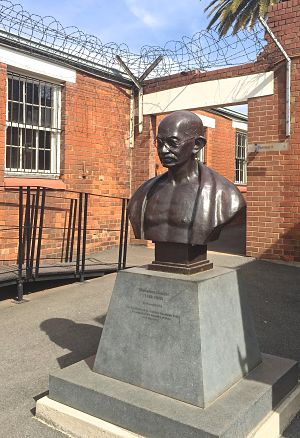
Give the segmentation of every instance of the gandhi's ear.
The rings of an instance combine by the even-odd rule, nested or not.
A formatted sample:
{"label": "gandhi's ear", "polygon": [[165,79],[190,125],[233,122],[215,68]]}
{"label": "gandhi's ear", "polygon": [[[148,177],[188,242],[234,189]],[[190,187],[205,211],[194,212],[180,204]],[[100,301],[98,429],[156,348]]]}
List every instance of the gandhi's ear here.
{"label": "gandhi's ear", "polygon": [[193,150],[193,153],[196,155],[206,144],[206,139],[202,136],[200,136],[195,139],[195,146]]}

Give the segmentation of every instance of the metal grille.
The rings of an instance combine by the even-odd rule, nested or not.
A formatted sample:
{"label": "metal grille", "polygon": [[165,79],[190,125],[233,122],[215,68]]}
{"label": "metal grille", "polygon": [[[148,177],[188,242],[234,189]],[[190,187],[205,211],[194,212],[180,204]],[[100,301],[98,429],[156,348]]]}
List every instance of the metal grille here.
{"label": "metal grille", "polygon": [[61,86],[41,80],[15,73],[9,72],[7,80],[7,111],[6,134],[6,153],[5,168],[7,173],[23,173],[55,175],[59,175],[60,171],[60,143],[61,105]]}
{"label": "metal grille", "polygon": [[245,184],[247,183],[247,162],[246,157],[247,157],[246,153],[247,143],[247,134],[243,132],[237,132],[236,135],[236,158],[235,177],[235,181],[236,183]]}

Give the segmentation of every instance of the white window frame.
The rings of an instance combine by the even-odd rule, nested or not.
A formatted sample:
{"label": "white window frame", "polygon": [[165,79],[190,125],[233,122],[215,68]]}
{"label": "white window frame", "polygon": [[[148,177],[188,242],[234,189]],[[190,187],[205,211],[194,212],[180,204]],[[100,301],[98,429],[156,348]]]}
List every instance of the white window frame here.
{"label": "white window frame", "polygon": [[[33,176],[52,178],[58,178],[60,174],[61,137],[61,90],[62,86],[61,82],[50,80],[30,72],[23,72],[13,69],[9,69],[7,74],[6,113],[5,148],[5,174],[11,176]],[[53,105],[51,111],[51,119],[53,123],[51,127],[41,126],[41,117],[42,111],[41,98],[40,96],[38,105],[39,111],[39,125],[35,125],[26,123],[26,111],[25,86],[23,86],[23,91],[22,102],[20,101],[23,106],[23,122],[13,122],[8,120],[9,102],[9,98],[8,93],[9,89],[8,84],[9,79],[15,76],[20,78],[29,83],[35,83],[39,85],[47,85],[52,86],[53,96]],[[35,169],[26,169],[22,168],[22,155],[23,151],[22,142],[23,129],[36,130],[36,155],[35,160],[36,162]],[[6,156],[6,149],[11,145],[7,145],[7,127],[18,127],[21,131],[17,134],[20,135],[19,145],[20,153],[20,168],[7,167]],[[51,132],[50,159],[50,170],[38,169],[38,151],[39,153],[38,142],[39,132],[46,132]]]}
{"label": "white window frame", "polygon": [[[198,161],[204,164],[206,163],[206,150],[207,142],[204,147],[200,149],[200,150],[197,155],[197,161]],[[207,128],[208,127],[204,126],[204,136],[207,140]],[[201,117],[202,119],[202,116]]]}
{"label": "white window frame", "polygon": [[[246,131],[236,130],[235,153],[235,183],[241,185],[246,185],[247,183],[247,133]],[[240,135],[244,140],[244,144],[240,144],[238,140]],[[242,153],[241,154],[238,152],[242,151]]]}

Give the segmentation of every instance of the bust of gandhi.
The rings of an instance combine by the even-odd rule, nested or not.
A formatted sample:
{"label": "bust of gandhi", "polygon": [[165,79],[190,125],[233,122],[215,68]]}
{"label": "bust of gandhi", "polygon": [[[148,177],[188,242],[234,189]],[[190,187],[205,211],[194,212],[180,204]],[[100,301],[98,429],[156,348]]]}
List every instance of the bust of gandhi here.
{"label": "bust of gandhi", "polygon": [[205,147],[204,129],[201,119],[194,113],[187,111],[176,111],[165,117],[159,125],[157,139],[157,148],[159,157],[162,164],[168,170],[163,174],[152,178],[139,187],[130,200],[128,208],[129,216],[136,238],[151,240],[155,242],[169,242],[193,245],[205,245],[210,241],[217,239],[223,226],[234,218],[237,213],[245,207],[244,198],[234,184],[216,172],[197,161],[197,156],[201,148]]}

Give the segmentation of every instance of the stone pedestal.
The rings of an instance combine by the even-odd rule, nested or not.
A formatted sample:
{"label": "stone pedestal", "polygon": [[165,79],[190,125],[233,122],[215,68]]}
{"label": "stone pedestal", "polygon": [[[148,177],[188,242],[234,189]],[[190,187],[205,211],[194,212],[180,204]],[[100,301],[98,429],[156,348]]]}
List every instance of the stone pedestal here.
{"label": "stone pedestal", "polygon": [[260,354],[251,317],[245,294],[239,287],[238,272],[223,267],[188,277],[184,275],[150,271],[140,268],[133,268],[118,273],[105,324],[96,357],[79,363],[50,375],[49,392],[50,399],[145,437],[158,438],[241,438],[247,436],[297,384],[297,363],[291,360]]}
{"label": "stone pedestal", "polygon": [[257,342],[250,310],[247,304],[246,295],[239,289],[237,271],[224,268],[218,268],[188,277],[138,268],[119,272],[115,285],[94,366],[95,372],[201,407],[206,407],[241,378],[262,361]]}

